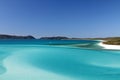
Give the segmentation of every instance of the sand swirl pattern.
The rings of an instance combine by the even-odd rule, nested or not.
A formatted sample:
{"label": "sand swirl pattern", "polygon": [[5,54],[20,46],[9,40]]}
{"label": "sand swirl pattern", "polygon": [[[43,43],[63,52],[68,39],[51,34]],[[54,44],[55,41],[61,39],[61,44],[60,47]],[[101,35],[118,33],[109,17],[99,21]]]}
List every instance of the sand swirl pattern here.
{"label": "sand swirl pattern", "polygon": [[[120,78],[120,55],[120,51],[99,50],[90,49],[76,48],[69,47],[64,47],[45,45],[28,45],[30,46],[22,45],[7,45],[5,46],[1,46],[0,49],[1,47],[0,51],[2,51],[0,55],[1,60],[2,64],[0,66],[1,73],[0,74],[0,79],[3,80],[119,80]],[[1,56],[5,55],[4,56],[4,57]]]}

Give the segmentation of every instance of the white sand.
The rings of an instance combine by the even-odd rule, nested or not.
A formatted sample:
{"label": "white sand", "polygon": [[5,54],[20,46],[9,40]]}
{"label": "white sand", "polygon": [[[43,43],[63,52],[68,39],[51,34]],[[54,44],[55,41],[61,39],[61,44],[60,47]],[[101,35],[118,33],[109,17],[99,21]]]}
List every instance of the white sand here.
{"label": "white sand", "polygon": [[100,46],[101,46],[105,49],[109,49],[120,50],[120,45],[113,45],[103,44],[103,41],[101,41],[101,42],[97,44]]}
{"label": "white sand", "polygon": [[[5,59],[4,62],[3,62],[6,69],[6,72],[4,74],[0,75],[0,80],[75,80],[70,77],[67,77],[63,75],[60,75],[48,70],[48,71],[44,69],[40,68],[38,68],[29,64],[29,60],[27,64],[25,59],[25,62],[23,58],[24,57],[29,54],[26,53],[30,53],[29,51],[25,50],[21,50],[19,51],[19,50],[12,53],[13,55],[10,56]],[[30,49],[31,52],[35,53],[37,49],[34,50]]]}

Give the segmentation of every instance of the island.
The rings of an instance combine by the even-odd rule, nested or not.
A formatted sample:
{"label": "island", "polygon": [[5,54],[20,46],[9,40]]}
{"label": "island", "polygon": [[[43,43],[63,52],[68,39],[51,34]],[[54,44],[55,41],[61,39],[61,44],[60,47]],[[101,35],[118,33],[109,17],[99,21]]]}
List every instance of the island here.
{"label": "island", "polygon": [[55,36],[53,37],[42,37],[39,39],[44,40],[69,40],[70,38],[62,36]]}
{"label": "island", "polygon": [[112,38],[108,38],[102,43],[106,44],[113,45],[120,45],[120,37],[110,37]]}
{"label": "island", "polygon": [[12,35],[0,34],[0,39],[36,39],[34,37],[30,35],[26,36],[20,36]]}
{"label": "island", "polygon": [[105,49],[118,50],[120,50],[120,37],[111,37],[109,38],[105,38],[104,40],[100,41],[101,42],[97,44]]}

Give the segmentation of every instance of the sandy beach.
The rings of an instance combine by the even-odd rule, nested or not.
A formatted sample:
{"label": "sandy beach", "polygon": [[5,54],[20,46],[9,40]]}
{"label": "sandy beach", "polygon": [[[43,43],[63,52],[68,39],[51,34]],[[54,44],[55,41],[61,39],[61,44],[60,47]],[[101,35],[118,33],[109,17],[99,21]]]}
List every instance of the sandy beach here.
{"label": "sandy beach", "polygon": [[98,45],[103,47],[105,49],[109,49],[120,50],[120,45],[113,45],[103,44],[104,41],[103,40],[99,43],[98,44]]}

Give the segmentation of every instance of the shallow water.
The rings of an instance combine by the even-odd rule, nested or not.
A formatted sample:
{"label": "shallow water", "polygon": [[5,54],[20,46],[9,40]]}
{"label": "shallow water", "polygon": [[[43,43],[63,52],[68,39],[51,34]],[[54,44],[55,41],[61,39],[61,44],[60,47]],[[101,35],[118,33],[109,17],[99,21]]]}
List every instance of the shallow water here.
{"label": "shallow water", "polygon": [[84,44],[89,44],[87,43],[93,44],[91,45],[98,43],[95,41],[69,41],[58,41],[56,40],[52,41],[48,40],[43,41],[39,40],[3,40],[1,41],[0,42],[0,80],[120,80],[120,51],[114,51],[98,49],[94,48],[95,44],[92,49],[91,47],[93,46],[81,47],[77,47],[71,46],[69,45]]}

